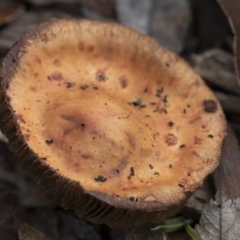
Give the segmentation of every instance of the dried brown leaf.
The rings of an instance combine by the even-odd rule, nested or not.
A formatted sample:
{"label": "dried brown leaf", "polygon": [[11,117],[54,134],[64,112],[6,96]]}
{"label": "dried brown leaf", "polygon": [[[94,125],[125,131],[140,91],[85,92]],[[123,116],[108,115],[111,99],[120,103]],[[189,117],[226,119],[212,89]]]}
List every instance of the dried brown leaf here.
{"label": "dried brown leaf", "polygon": [[150,35],[154,37],[163,45],[177,52],[181,52],[184,46],[184,42],[187,35],[188,29],[191,19],[191,13],[189,3],[189,1],[185,0],[160,0],[162,1],[157,0],[153,0],[153,4],[151,17],[150,22]]}
{"label": "dried brown leaf", "polygon": [[216,171],[214,177],[216,185],[218,189],[224,188],[228,197],[229,198],[234,200],[235,199],[240,198],[240,189],[239,185],[240,181],[240,150],[238,142],[234,133],[230,126],[231,125],[228,125],[227,132],[227,136],[224,143],[219,167]]}
{"label": "dried brown leaf", "polygon": [[228,126],[227,133],[228,134],[225,140],[222,152],[221,160],[220,165],[216,172],[214,177],[218,190],[216,195],[215,200],[211,200],[209,206],[203,213],[200,220],[200,224],[195,227],[202,239],[215,240],[238,240],[240,235],[240,191],[239,187],[240,177],[240,151],[238,143],[236,138],[230,126]]}
{"label": "dried brown leaf", "polygon": [[195,54],[191,55],[191,61],[193,65],[195,70],[208,82],[222,89],[231,93],[238,94],[240,95],[240,90],[238,86],[236,75],[234,72],[234,59],[233,55],[226,52],[220,49],[212,49],[200,54]]}
{"label": "dried brown leaf", "polygon": [[20,225],[18,232],[19,240],[48,240],[43,233],[31,226],[28,224],[24,223]]}
{"label": "dried brown leaf", "polygon": [[233,200],[229,199],[223,187],[217,191],[216,200],[211,200],[208,208],[204,211],[200,220],[200,224],[196,226],[196,229],[202,239],[215,240],[239,240],[240,232],[240,211],[236,207]]}
{"label": "dried brown leaf", "polygon": [[14,20],[21,15],[24,11],[24,5],[18,1],[18,2],[11,0],[0,1],[0,25],[7,23],[8,23]]}
{"label": "dried brown leaf", "polygon": [[131,27],[142,33],[147,34],[149,30],[149,24],[150,16],[152,9],[152,4],[153,0],[147,0],[149,1],[143,0],[138,0],[138,4],[136,4],[136,0],[116,0],[116,8],[119,21],[123,24]]}
{"label": "dried brown leaf", "polygon": [[232,29],[235,36],[234,43],[234,47],[236,62],[236,70],[238,77],[238,82],[240,85],[240,1],[238,0],[217,0],[228,18],[230,24]]}

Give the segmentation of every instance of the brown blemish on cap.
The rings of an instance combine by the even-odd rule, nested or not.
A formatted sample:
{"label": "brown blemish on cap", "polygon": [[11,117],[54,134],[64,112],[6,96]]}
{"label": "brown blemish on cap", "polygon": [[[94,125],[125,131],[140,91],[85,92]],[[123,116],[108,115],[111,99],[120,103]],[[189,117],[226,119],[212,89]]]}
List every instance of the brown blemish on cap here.
{"label": "brown blemish on cap", "polygon": [[169,134],[165,136],[165,143],[169,146],[173,146],[177,144],[178,142],[178,138],[173,134]]}
{"label": "brown blemish on cap", "polygon": [[63,80],[63,77],[61,72],[57,71],[53,72],[50,76],[49,74],[48,78],[50,80],[60,81]]}
{"label": "brown blemish on cap", "polygon": [[60,60],[59,59],[55,59],[53,62],[54,65],[59,67],[60,65]]}
{"label": "brown blemish on cap", "polygon": [[127,80],[126,76],[122,76],[121,78],[120,76],[120,83],[122,88],[126,88],[128,84],[128,78]]}
{"label": "brown blemish on cap", "polygon": [[41,59],[37,56],[35,56],[35,61],[40,64],[42,63]]}
{"label": "brown blemish on cap", "polygon": [[93,45],[89,45],[87,48],[88,53],[89,52],[93,52],[95,48]]}
{"label": "brown blemish on cap", "polygon": [[204,105],[204,109],[206,112],[213,113],[217,111],[217,104],[215,100],[210,99],[208,100],[204,100],[203,105]]}
{"label": "brown blemish on cap", "polygon": [[100,82],[103,82],[107,79],[106,74],[103,70],[98,70],[96,73],[96,80]]}
{"label": "brown blemish on cap", "polygon": [[202,139],[196,136],[194,138],[194,142],[197,146],[198,145],[202,143]]}
{"label": "brown blemish on cap", "polygon": [[84,50],[84,43],[81,41],[79,41],[78,44],[78,50],[80,51]]}

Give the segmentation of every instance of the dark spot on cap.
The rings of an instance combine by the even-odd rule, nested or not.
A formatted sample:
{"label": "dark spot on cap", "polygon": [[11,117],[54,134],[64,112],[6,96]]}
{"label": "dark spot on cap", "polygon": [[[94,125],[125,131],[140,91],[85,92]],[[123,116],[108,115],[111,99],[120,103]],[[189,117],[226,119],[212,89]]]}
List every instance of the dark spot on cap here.
{"label": "dark spot on cap", "polygon": [[121,172],[117,169],[113,169],[112,172],[114,174],[119,174]]}
{"label": "dark spot on cap", "polygon": [[159,172],[154,172],[154,175],[160,175]]}
{"label": "dark spot on cap", "polygon": [[186,113],[186,109],[184,109],[183,111],[184,115]]}
{"label": "dark spot on cap", "polygon": [[182,188],[184,187],[184,185],[180,183],[177,185]]}
{"label": "dark spot on cap", "polygon": [[204,109],[206,112],[213,113],[217,111],[217,104],[215,100],[211,100],[211,99],[209,100],[204,100],[203,105],[204,105]]}
{"label": "dark spot on cap", "polygon": [[172,168],[172,164],[169,164],[169,168]]}
{"label": "dark spot on cap", "polygon": [[136,199],[134,197],[130,197],[129,199],[130,201],[134,201]]}
{"label": "dark spot on cap", "polygon": [[156,102],[151,102],[150,105],[156,105]]}
{"label": "dark spot on cap", "polygon": [[159,94],[163,93],[164,89],[163,87],[159,89],[157,89],[157,93]]}
{"label": "dark spot on cap", "polygon": [[169,63],[165,63],[165,65],[166,67],[170,67],[170,64]]}
{"label": "dark spot on cap", "polygon": [[108,179],[104,177],[105,176],[100,175],[96,178],[94,178],[95,181],[100,182],[104,182]]}
{"label": "dark spot on cap", "polygon": [[179,148],[183,148],[187,145],[183,144],[179,146]]}
{"label": "dark spot on cap", "polygon": [[150,163],[149,166],[149,168],[152,169],[154,168],[154,165],[153,167]]}
{"label": "dark spot on cap", "polygon": [[105,74],[102,70],[98,70],[96,74],[96,79],[97,81],[102,82],[106,80],[107,79]]}
{"label": "dark spot on cap", "polygon": [[85,160],[89,159],[90,156],[86,154],[83,154],[81,155],[82,159],[86,159]]}
{"label": "dark spot on cap", "polygon": [[143,92],[145,93],[148,92],[148,88],[145,88]]}
{"label": "dark spot on cap", "polygon": [[164,108],[160,111],[166,114],[168,113],[166,109]]}
{"label": "dark spot on cap", "polygon": [[210,135],[207,136],[210,138],[214,138],[214,136],[210,134]]}
{"label": "dark spot on cap", "polygon": [[71,82],[67,82],[67,84],[66,82],[67,88],[71,88],[71,87],[75,86],[75,83]]}
{"label": "dark spot on cap", "polygon": [[44,141],[46,142],[46,143],[50,145],[51,144],[53,143],[53,139],[48,139]]}
{"label": "dark spot on cap", "polygon": [[171,120],[168,124],[168,126],[172,127],[174,124]]}
{"label": "dark spot on cap", "polygon": [[165,95],[163,98],[163,102],[167,103],[168,102],[167,97],[169,96]]}
{"label": "dark spot on cap", "polygon": [[84,84],[79,87],[84,90],[88,88],[89,86],[86,84]]}
{"label": "dark spot on cap", "polygon": [[134,176],[136,174],[134,172],[134,168],[132,166],[130,169],[130,176]]}

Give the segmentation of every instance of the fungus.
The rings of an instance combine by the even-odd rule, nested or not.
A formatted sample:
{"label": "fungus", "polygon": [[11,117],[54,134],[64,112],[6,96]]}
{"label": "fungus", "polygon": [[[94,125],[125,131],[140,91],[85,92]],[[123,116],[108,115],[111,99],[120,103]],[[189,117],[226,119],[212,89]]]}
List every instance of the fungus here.
{"label": "fungus", "polygon": [[[1,73],[1,105],[0,109],[1,119],[1,129],[9,139],[9,147],[15,152],[21,164],[47,193],[60,200],[64,207],[74,209],[77,215],[95,223],[104,223],[112,227],[144,224],[148,222],[160,221],[177,213],[196,189],[201,186],[204,178],[218,167],[222,143],[225,136],[225,119],[219,102],[202,80],[185,62],[172,52],[162,47],[154,40],[131,29],[112,23],[101,23],[84,20],[52,20],[32,30],[13,46],[4,61]],[[200,140],[196,145],[196,135]]]}

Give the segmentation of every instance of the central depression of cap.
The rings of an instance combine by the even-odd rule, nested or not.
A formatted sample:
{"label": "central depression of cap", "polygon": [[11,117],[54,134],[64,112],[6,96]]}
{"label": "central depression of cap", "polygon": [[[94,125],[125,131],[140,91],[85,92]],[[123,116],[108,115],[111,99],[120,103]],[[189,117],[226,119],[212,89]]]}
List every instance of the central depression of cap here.
{"label": "central depression of cap", "polygon": [[62,21],[57,25],[53,22],[49,27],[43,26],[39,33],[25,39],[18,53],[19,59],[17,71],[11,80],[7,92],[22,136],[29,147],[41,160],[62,176],[77,182],[87,191],[101,193],[140,202],[156,202],[168,205],[184,198],[185,192],[195,190],[202,182],[205,177],[216,168],[224,135],[223,113],[214,95],[205,85],[198,75],[193,72],[188,65],[171,52],[162,48],[153,40],[123,27],[105,23],[101,24],[87,21],[77,22]]}

